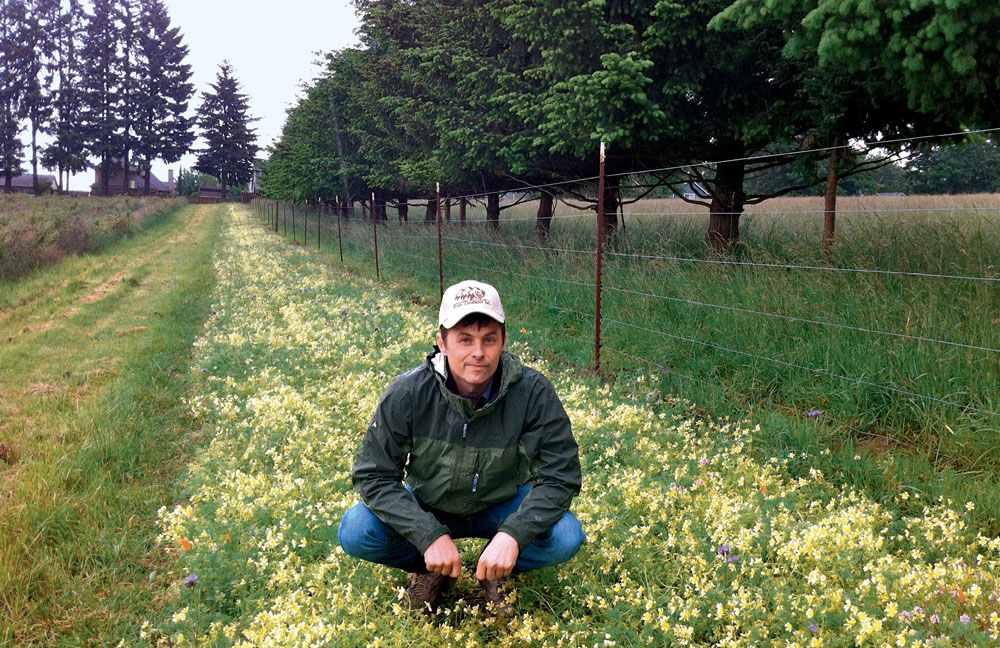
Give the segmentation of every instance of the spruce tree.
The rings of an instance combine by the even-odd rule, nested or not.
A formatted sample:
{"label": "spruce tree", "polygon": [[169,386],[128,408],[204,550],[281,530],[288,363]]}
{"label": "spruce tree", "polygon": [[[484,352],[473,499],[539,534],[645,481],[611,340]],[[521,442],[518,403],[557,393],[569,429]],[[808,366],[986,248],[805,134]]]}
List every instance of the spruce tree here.
{"label": "spruce tree", "polygon": [[211,86],[211,91],[204,92],[202,102],[197,111],[197,121],[206,144],[199,154],[195,169],[216,177],[224,189],[249,182],[253,175],[254,161],[257,151],[255,130],[249,127],[249,123],[255,120],[249,116],[247,95],[241,93],[237,79],[232,74],[232,69],[227,60],[220,65],[216,80]]}
{"label": "spruce tree", "polygon": [[122,62],[119,52],[121,31],[115,17],[114,0],[93,0],[93,13],[88,16],[81,56],[83,62],[80,88],[82,99],[82,132],[86,150],[90,155],[99,158],[102,171],[102,183],[100,191],[104,196],[110,193],[111,162],[121,151],[121,125]]}
{"label": "spruce tree", "polygon": [[[44,166],[58,169],[60,186],[68,188],[70,174],[85,171],[87,163],[81,129],[80,63],[77,54],[85,17],[79,0],[69,0],[67,11],[61,14],[54,33],[55,45],[54,56],[58,86],[56,90],[54,106],[56,113],[51,129],[55,140],[43,150],[42,161]],[[65,184],[63,180],[63,171],[67,174]]]}
{"label": "spruce tree", "polygon": [[135,154],[141,157],[144,176],[144,192],[148,194],[150,187],[150,172],[152,160],[159,158],[168,163],[176,162],[190,149],[194,139],[193,126],[194,120],[186,115],[194,88],[190,80],[192,67],[184,62],[189,49],[183,44],[179,28],[170,26],[170,19],[162,0],[149,0],[143,5],[141,18],[142,28],[139,41],[139,58],[140,72],[135,101],[136,111],[136,137]]}
{"label": "spruce tree", "polygon": [[20,117],[22,100],[24,93],[23,81],[18,73],[19,59],[24,55],[18,44],[18,28],[24,18],[26,8],[24,0],[0,0],[0,170],[4,177],[4,190],[8,193],[12,191],[12,177],[22,174],[23,143],[20,139],[20,133],[23,128]]}
{"label": "spruce tree", "polygon": [[128,195],[130,176],[130,155],[135,145],[134,125],[136,120],[140,70],[138,55],[140,35],[140,27],[138,23],[138,10],[134,0],[115,0],[115,14],[120,30],[120,47],[119,52],[121,76],[119,103],[120,109],[119,118],[121,122],[120,141],[123,168],[122,193]]}
{"label": "spruce tree", "polygon": [[52,85],[54,77],[53,52],[55,48],[54,34],[59,20],[59,0],[30,0],[26,5],[27,10],[24,14],[17,31],[17,42],[22,55],[18,57],[18,73],[24,85],[24,93],[21,105],[21,117],[28,119],[30,132],[33,193],[38,194],[38,146],[37,137],[40,132],[47,132],[53,108]]}

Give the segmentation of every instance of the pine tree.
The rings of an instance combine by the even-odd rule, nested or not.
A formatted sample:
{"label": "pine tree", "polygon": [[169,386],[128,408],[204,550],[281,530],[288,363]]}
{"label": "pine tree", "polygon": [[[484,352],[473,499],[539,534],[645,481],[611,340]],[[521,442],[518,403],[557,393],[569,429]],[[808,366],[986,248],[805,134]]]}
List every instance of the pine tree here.
{"label": "pine tree", "polygon": [[93,156],[99,158],[102,171],[102,185],[99,191],[107,196],[110,192],[111,162],[122,151],[122,120],[120,115],[122,86],[122,62],[119,52],[121,30],[115,19],[114,0],[93,0],[93,13],[88,16],[81,57],[84,62],[80,87],[83,102],[81,130],[87,152]]}
{"label": "pine tree", "polygon": [[[56,112],[51,131],[55,140],[43,150],[42,161],[47,168],[58,168],[60,186],[68,187],[70,174],[85,171],[87,163],[81,129],[80,63],[77,54],[80,37],[83,30],[84,13],[78,0],[69,0],[68,8],[61,16],[54,32],[56,45],[54,53],[58,87],[55,93],[54,105]],[[67,174],[65,184],[63,180],[63,171]]]}
{"label": "pine tree", "polygon": [[119,98],[121,127],[120,140],[123,170],[122,193],[128,194],[130,187],[130,155],[135,145],[134,129],[138,110],[137,105],[139,87],[140,65],[138,61],[138,54],[141,31],[138,22],[138,11],[133,0],[115,0],[115,14],[120,27],[120,59],[121,81]]}
{"label": "pine tree", "polygon": [[144,176],[144,192],[148,194],[150,187],[150,172],[152,160],[159,158],[169,163],[178,161],[191,147],[194,139],[193,126],[195,120],[185,115],[195,86],[190,82],[191,68],[185,61],[189,49],[183,43],[179,28],[170,26],[170,19],[162,0],[148,0],[143,6],[141,19],[142,27],[139,43],[140,77],[136,95],[136,155],[141,157]]}
{"label": "pine tree", "polygon": [[12,177],[22,174],[23,143],[20,139],[20,133],[23,128],[20,117],[22,100],[24,93],[23,81],[18,73],[19,59],[24,55],[17,42],[18,28],[27,12],[24,0],[0,0],[0,165],[4,179],[4,190],[9,193],[12,189]]}
{"label": "pine tree", "polygon": [[249,123],[254,120],[248,114],[248,97],[241,93],[237,79],[232,74],[232,67],[226,60],[220,65],[216,81],[211,85],[212,91],[204,92],[197,119],[206,145],[199,154],[195,169],[216,177],[224,189],[249,182],[253,175],[254,161],[257,151],[255,130],[249,127]]}
{"label": "pine tree", "polygon": [[59,17],[59,0],[30,0],[26,5],[27,9],[19,26],[17,41],[22,54],[19,58],[18,73],[24,84],[24,94],[21,105],[21,117],[29,120],[31,140],[31,162],[34,194],[38,194],[38,134],[47,132],[53,109],[52,85],[54,78],[53,53],[55,46],[53,35],[57,28]]}

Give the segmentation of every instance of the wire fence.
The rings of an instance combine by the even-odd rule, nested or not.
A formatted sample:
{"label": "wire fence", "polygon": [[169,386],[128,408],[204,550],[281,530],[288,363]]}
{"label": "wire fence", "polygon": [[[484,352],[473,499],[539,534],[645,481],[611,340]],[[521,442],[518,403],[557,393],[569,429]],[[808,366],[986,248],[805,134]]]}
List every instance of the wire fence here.
{"label": "wire fence", "polygon": [[[664,199],[651,199],[629,218],[630,226],[609,234],[600,201],[601,185],[590,189],[598,208],[531,219],[522,189],[499,222],[471,204],[485,194],[463,195],[462,218],[448,218],[444,197],[435,196],[421,215],[414,210],[415,202],[369,200],[365,205],[295,205],[256,198],[251,206],[264,225],[293,242],[334,252],[345,264],[441,293],[446,284],[473,276],[500,285],[507,307],[549,344],[578,360],[586,358],[597,372],[650,370],[681,391],[693,383],[723,389],[744,399],[785,403],[801,412],[830,408],[861,424],[925,428],[930,424],[959,422],[997,431],[1000,421],[1000,199],[985,197],[986,204],[872,207],[839,212],[848,226],[858,226],[833,257],[803,252],[809,246],[819,249],[818,236],[807,242],[797,222],[762,231],[731,256],[716,255],[689,221],[708,212],[664,208]],[[825,214],[823,210],[782,208],[753,214],[754,218],[786,219]],[[598,178],[577,178],[576,192],[585,184]]]}

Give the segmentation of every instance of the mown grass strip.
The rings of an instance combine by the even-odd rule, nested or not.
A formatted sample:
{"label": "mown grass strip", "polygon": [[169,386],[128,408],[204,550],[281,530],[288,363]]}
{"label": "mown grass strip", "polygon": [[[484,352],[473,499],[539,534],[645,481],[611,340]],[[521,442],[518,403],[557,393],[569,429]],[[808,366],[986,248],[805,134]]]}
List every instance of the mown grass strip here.
{"label": "mown grass strip", "polygon": [[[182,400],[188,389],[191,345],[207,314],[214,277],[211,258],[220,227],[223,207],[187,207],[131,238],[109,246],[99,254],[73,259],[28,279],[29,284],[49,290],[50,300],[26,302],[8,318],[12,339],[0,350],[6,413],[0,432],[19,452],[16,464],[0,467],[3,504],[0,514],[0,608],[3,612],[0,645],[114,645],[155,602],[155,574],[160,560],[154,550],[156,508],[172,500],[175,476],[197,440]],[[24,294],[25,287],[13,287],[10,292]]]}

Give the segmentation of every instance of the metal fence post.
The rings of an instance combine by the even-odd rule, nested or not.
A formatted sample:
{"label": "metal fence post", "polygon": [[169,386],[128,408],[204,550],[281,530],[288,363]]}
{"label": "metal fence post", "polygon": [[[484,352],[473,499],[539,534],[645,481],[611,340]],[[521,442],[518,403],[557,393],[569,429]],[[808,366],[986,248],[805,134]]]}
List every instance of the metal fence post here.
{"label": "metal fence post", "polygon": [[595,330],[594,353],[594,371],[600,373],[601,363],[601,345],[602,287],[605,229],[604,197],[605,183],[605,144],[602,140],[600,144],[599,161],[599,171],[597,217],[597,227],[595,261]]}
{"label": "metal fence post", "polygon": [[369,215],[372,221],[373,229],[374,257],[377,280],[381,280],[379,264],[378,242],[377,225],[377,219],[375,216],[375,193],[371,192],[371,202],[369,210]]}
{"label": "metal fence post", "polygon": [[336,198],[337,227],[338,246],[341,265],[344,261],[343,256],[342,233],[341,228],[342,208],[338,195]]}
{"label": "metal fence post", "polygon": [[442,227],[441,200],[440,185],[439,181],[436,185],[436,220],[438,256],[439,284],[440,297],[443,298],[444,288],[443,248]]}

